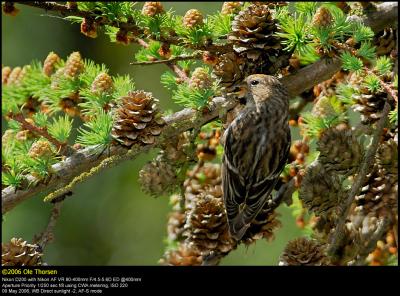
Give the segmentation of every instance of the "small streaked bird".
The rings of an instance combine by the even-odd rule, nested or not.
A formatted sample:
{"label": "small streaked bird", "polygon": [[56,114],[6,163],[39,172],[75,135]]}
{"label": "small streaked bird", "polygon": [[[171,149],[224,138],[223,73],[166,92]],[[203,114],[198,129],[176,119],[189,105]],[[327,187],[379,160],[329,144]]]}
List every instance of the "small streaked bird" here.
{"label": "small streaked bird", "polygon": [[255,218],[266,206],[272,192],[286,163],[289,153],[291,137],[288,122],[288,110],[289,98],[286,90],[276,77],[260,74],[256,74],[247,77],[241,86],[241,90],[246,92],[246,106],[228,127],[224,135],[224,151],[222,177],[223,192],[230,233],[236,241],[240,241],[252,223],[256,223]]}

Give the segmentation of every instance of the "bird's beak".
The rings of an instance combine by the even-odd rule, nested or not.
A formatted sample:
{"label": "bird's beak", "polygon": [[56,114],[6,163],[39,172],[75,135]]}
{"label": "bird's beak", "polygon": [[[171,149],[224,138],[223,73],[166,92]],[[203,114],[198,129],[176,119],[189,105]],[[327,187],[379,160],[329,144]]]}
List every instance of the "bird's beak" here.
{"label": "bird's beak", "polygon": [[232,92],[232,94],[236,95],[239,98],[244,98],[246,95],[248,91],[247,84],[245,81],[242,82],[236,85],[235,86]]}

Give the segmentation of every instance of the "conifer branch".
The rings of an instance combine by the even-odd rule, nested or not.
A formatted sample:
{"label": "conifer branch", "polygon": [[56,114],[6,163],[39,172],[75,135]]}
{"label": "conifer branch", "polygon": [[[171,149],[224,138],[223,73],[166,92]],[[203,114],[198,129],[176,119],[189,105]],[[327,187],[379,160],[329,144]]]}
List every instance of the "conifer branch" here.
{"label": "conifer branch", "polygon": [[[47,183],[40,182],[32,175],[27,176],[28,182],[32,184],[30,187],[19,189],[10,186],[2,190],[2,212],[3,214],[11,210],[20,203],[41,192],[48,192],[56,190],[70,183],[74,178],[96,166],[103,160],[110,155],[123,155],[127,153],[127,149],[117,146],[112,146],[109,150],[100,152],[98,147],[90,146],[73,154],[65,160],[52,166],[52,175]],[[143,146],[135,146],[131,149],[130,156],[130,160],[142,152],[166,142],[171,138],[185,131],[199,127],[217,118],[223,110],[231,110],[238,102],[217,96],[210,104],[208,112],[200,111],[189,108],[184,109],[171,115],[164,117],[167,125],[154,144]],[[282,78],[281,80],[288,90],[291,97],[295,96],[317,84],[328,79],[340,69],[341,63],[339,58],[324,58],[288,76]],[[374,16],[379,13],[381,21],[375,24],[368,22],[374,31],[378,31],[397,20],[397,1],[379,4]],[[45,9],[68,13],[70,15],[82,15],[78,12],[61,8],[59,4],[51,2],[23,2],[23,4]],[[226,52],[229,46],[224,46],[208,45],[205,49],[208,51],[219,51],[219,53]],[[136,27],[128,23],[119,23],[120,27],[131,27],[132,32],[140,33]],[[179,44],[172,39],[176,37],[172,37],[167,42],[171,44]],[[385,107],[386,113],[390,109],[386,103]],[[107,24],[106,20],[103,24]]]}
{"label": "conifer branch", "polygon": [[350,209],[355,197],[359,193],[371,166],[374,162],[373,160],[376,154],[377,149],[387,121],[389,112],[391,108],[389,103],[385,102],[381,117],[376,126],[373,136],[372,142],[369,147],[363,160],[359,167],[357,174],[349,194],[347,198],[340,207],[341,207],[340,215],[337,220],[335,230],[332,235],[330,239],[330,244],[328,252],[331,256],[335,255],[340,247],[345,236],[345,225]]}

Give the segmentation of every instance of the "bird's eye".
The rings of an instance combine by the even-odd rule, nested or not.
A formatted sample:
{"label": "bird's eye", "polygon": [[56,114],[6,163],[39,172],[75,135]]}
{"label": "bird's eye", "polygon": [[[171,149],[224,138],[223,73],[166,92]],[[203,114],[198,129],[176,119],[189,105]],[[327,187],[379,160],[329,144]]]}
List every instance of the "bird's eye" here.
{"label": "bird's eye", "polygon": [[250,82],[252,86],[258,85],[259,83],[259,81],[257,80],[253,80]]}

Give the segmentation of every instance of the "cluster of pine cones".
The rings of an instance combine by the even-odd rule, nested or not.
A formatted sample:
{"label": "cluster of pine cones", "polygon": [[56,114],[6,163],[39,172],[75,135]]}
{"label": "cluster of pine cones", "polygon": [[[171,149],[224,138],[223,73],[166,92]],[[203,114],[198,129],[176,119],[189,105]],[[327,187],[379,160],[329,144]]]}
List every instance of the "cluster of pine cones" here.
{"label": "cluster of pine cones", "polygon": [[[143,167],[139,174],[139,180],[144,190],[154,196],[160,195],[170,192],[179,192],[179,185],[183,190],[184,200],[180,194],[173,194],[171,198],[172,210],[168,217],[167,230],[169,243],[175,247],[167,250],[160,262],[165,265],[200,265],[205,263],[210,255],[218,255],[219,259],[237,247],[237,242],[230,238],[222,193],[221,170],[221,164],[212,162],[216,157],[221,133],[220,129],[215,129],[210,132],[203,132],[199,134],[200,143],[192,149],[188,134],[183,134],[166,146],[156,159]],[[257,219],[259,223],[252,226],[240,243],[247,245],[264,238],[270,240],[274,238],[274,230],[281,226],[276,213],[260,213]],[[182,163],[191,159],[197,159],[197,163],[192,169],[187,171],[184,179],[180,181],[178,167],[182,167]],[[178,162],[178,166],[173,165]]]}

